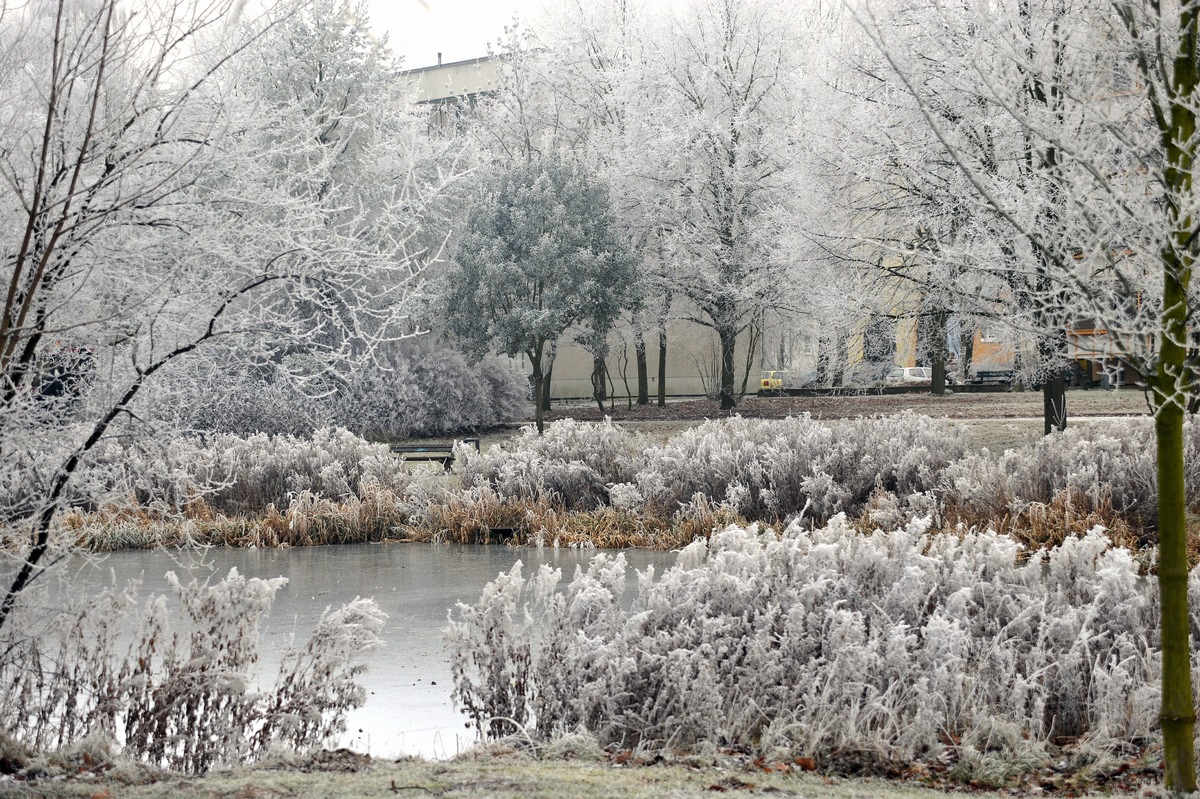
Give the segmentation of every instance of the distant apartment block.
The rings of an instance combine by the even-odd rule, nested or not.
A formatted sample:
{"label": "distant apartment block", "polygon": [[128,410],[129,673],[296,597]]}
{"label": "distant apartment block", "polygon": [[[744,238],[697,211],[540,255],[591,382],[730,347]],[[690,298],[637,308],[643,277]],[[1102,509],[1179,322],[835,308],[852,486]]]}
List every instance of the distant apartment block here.
{"label": "distant apartment block", "polygon": [[480,99],[498,90],[501,80],[499,58],[494,56],[483,56],[478,58],[446,63],[442,63],[440,53],[437,65],[415,68],[402,73],[413,85],[418,103],[429,107],[430,113],[429,121],[431,131],[454,135],[463,119],[471,115]]}

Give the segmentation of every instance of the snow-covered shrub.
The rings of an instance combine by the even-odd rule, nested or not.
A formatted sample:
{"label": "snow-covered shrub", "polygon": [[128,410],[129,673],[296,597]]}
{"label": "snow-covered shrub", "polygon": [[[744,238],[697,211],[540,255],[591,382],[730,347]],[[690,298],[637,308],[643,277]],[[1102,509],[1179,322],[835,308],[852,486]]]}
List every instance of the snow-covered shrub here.
{"label": "snow-covered shrub", "polygon": [[902,498],[935,489],[944,468],[963,454],[962,435],[947,422],[906,412],[896,416],[823,423],[807,415],[779,420],[729,419],[709,422],[676,435],[662,445],[648,448],[634,463],[636,489],[649,508],[668,512],[700,495],[715,503],[725,503],[749,519],[784,518],[804,511],[822,520],[838,512],[861,509],[875,490],[886,490]]}
{"label": "snow-covered shrub", "polygon": [[1028,501],[1047,502],[1059,491],[1069,491],[1072,495],[1086,498],[1094,506],[1109,500],[1115,510],[1133,515],[1144,521],[1153,521],[1157,516],[1155,451],[1153,425],[1150,419],[1130,419],[1115,423],[1091,424],[1070,428],[1058,435],[1040,440],[1027,454],[1030,460],[1013,492],[1015,497]]}
{"label": "snow-covered shrub", "polygon": [[443,435],[489,428],[518,417],[525,411],[526,380],[509,361],[499,358],[486,358],[474,365],[454,351],[420,338],[379,350],[372,361],[358,364],[350,374],[298,380],[281,368],[265,367],[255,370],[227,370],[222,363],[197,362],[177,367],[165,382],[165,388],[147,402],[147,414],[179,430],[246,435],[257,434],[308,436],[321,427],[343,427],[374,440]]}
{"label": "snow-covered shrub", "polygon": [[[564,594],[557,591],[562,571],[543,565],[531,578],[524,578],[520,561],[485,587],[481,601],[473,606],[458,603],[457,617],[446,630],[454,679],[453,698],[471,718],[482,738],[497,738],[516,733],[535,733],[544,740],[589,724],[590,719],[579,716],[581,696],[568,692],[580,688],[593,697],[602,696],[611,683],[582,684],[588,678],[580,652],[596,644],[595,658],[602,658],[612,650],[606,639],[618,633],[622,618],[620,602],[625,580],[625,557],[600,555],[593,558],[586,572],[577,567],[575,577]],[[533,671],[553,663],[567,679],[547,679]]]}
{"label": "snow-covered shrub", "polygon": [[522,416],[526,408],[526,378],[506,359],[490,357],[473,364],[455,351],[424,344],[413,344],[390,351],[384,362],[359,368],[349,382],[329,403],[329,423],[348,428],[363,436],[378,439],[394,439],[418,436],[442,436],[464,431],[484,430]]}
{"label": "snow-covered shrub", "polygon": [[[1098,745],[1154,735],[1158,702],[1156,591],[1125,550],[1111,547],[1100,529],[1027,560],[1013,539],[992,533],[928,534],[927,522],[862,536],[838,516],[823,528],[808,530],[793,524],[782,536],[734,526],[688,546],[660,577],[642,573],[631,608],[620,608],[625,564],[620,560],[598,560],[560,593],[553,590],[560,574],[546,567],[527,580],[517,568],[488,587],[477,606],[459,606],[448,629],[457,698],[483,736],[521,731],[546,737],[586,728],[605,742],[648,746],[728,745],[814,756],[849,750],[902,761],[935,753],[952,740],[980,746],[1036,748],[1053,736],[1086,736]],[[1192,574],[1192,592],[1200,595],[1200,575]]]}
{"label": "snow-covered shrub", "polygon": [[216,510],[227,513],[261,512],[271,505],[285,510],[294,498],[306,492],[318,498],[336,500],[361,495],[367,485],[401,491],[410,479],[386,445],[368,442],[345,430],[321,428],[307,438],[258,434],[243,437],[218,433],[203,440],[192,438],[175,439],[165,446],[148,443],[126,446],[114,442],[99,448],[92,463],[105,467],[98,472],[109,482],[102,486],[98,478],[85,476],[95,498],[120,504],[134,502],[142,507],[169,512],[181,511],[200,498]]}
{"label": "snow-covered shrub", "polygon": [[[357,494],[360,483],[391,484],[403,479],[403,471],[385,445],[370,443],[343,429],[322,428],[305,439],[285,436],[216,437],[205,445],[203,457],[196,459],[194,475],[201,486],[221,486],[209,501],[214,507],[233,510],[246,508],[261,509],[272,503],[281,508],[286,507],[290,497],[305,491],[322,498],[335,499]],[[210,469],[207,457],[214,455]]]}
{"label": "snow-covered shrub", "polygon": [[525,428],[502,448],[495,447],[481,455],[468,457],[462,471],[463,481],[467,486],[488,485],[503,499],[550,499],[572,509],[589,509],[607,505],[609,501],[609,485],[632,480],[633,436],[607,419],[604,423],[581,422],[569,419],[550,423],[540,436],[532,426]]}
{"label": "snow-covered shrub", "polygon": [[[1153,525],[1157,515],[1156,467],[1153,422],[1150,418],[1132,418],[1073,426],[1062,432],[1042,438],[1033,446],[996,454],[984,452],[962,458],[942,471],[943,498],[979,517],[999,517],[1020,511],[1032,503],[1050,504],[1059,496],[1068,493],[1084,512],[1109,507],[1126,518],[1143,525]],[[1191,507],[1200,501],[1200,425],[1189,419],[1185,425],[1185,485]]]}
{"label": "snow-covered shrub", "polygon": [[385,617],[372,600],[358,600],[323,616],[304,647],[285,654],[272,688],[256,690],[259,628],[284,580],[245,579],[233,569],[225,579],[212,583],[189,582],[186,586],[169,574],[182,609],[172,620],[165,597],[151,597],[139,612],[135,587],[109,591],[56,617],[46,636],[23,636],[20,625],[10,625],[0,669],[0,715],[6,735],[32,749],[61,749],[95,737],[118,744],[129,757],[176,770],[202,772],[217,764],[253,760],[277,745],[300,750],[328,743],[345,729],[346,712],[364,704],[364,691],[355,678],[363,671],[362,656],[378,644]]}
{"label": "snow-covered shrub", "polygon": [[860,509],[877,489],[898,494],[907,509],[909,495],[918,496],[923,509],[945,466],[962,454],[961,436],[949,423],[907,413],[894,417],[827,423],[804,416],[781,420],[729,419],[710,421],[639,451],[639,439],[609,421],[597,424],[567,420],[552,422],[541,437],[530,428],[504,447],[469,460],[463,474],[467,485],[488,484],[502,497],[516,499],[548,498],[571,508],[589,509],[609,503],[623,510],[639,509],[657,515],[685,514],[698,501],[706,509],[717,506],[751,519],[781,519],[804,511],[823,520],[839,511]]}
{"label": "snow-covered shrub", "polygon": [[320,398],[329,392],[321,386],[300,384],[272,365],[241,369],[228,369],[228,360],[218,357],[175,362],[167,370],[152,391],[140,398],[140,415],[164,424],[168,430],[243,435],[261,433],[272,435],[307,435],[315,429],[328,424],[326,405]]}

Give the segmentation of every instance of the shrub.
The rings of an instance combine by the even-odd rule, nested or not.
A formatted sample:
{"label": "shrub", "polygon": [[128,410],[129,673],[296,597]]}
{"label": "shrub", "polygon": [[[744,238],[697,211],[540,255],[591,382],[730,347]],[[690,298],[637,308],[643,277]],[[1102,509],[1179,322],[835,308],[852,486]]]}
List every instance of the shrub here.
{"label": "shrub", "polygon": [[460,354],[421,338],[380,349],[374,360],[360,364],[351,374],[339,376],[325,375],[298,380],[281,367],[269,365],[253,370],[230,372],[221,363],[197,361],[174,368],[160,394],[148,402],[150,417],[167,422],[174,430],[247,436],[255,434],[307,436],[324,427],[343,427],[367,438],[382,439],[443,435],[489,428],[520,416],[525,408],[525,380],[509,362],[494,357],[472,365]]}
{"label": "shrub", "polygon": [[[1079,425],[1041,439],[1033,446],[996,455],[986,451],[962,458],[943,470],[939,492],[955,514],[977,522],[1021,517],[1055,505],[1069,504],[1077,515],[1095,515],[1112,525],[1131,524],[1151,530],[1157,521],[1157,483],[1152,420],[1143,417]],[[1190,418],[1185,425],[1185,485],[1191,511],[1200,511],[1200,425]]]}
{"label": "shrub", "polygon": [[[1019,512],[1030,503],[1049,503],[1064,492],[1083,503],[1082,510],[1091,511],[1105,505],[1143,524],[1154,524],[1157,512],[1155,464],[1152,420],[1130,419],[1117,422],[1098,422],[1077,426],[1043,438],[1032,446],[995,455],[988,452],[965,457],[947,468],[942,477],[947,498],[967,508],[987,508],[998,514]],[[1200,486],[1200,462],[1196,459],[1200,448],[1200,428],[1193,423],[1187,425],[1188,494],[1195,497]]]}
{"label": "shrub", "polygon": [[469,456],[462,471],[464,483],[468,486],[487,485],[503,500],[548,500],[568,509],[593,509],[609,505],[609,486],[630,479],[633,474],[633,436],[610,421],[595,423],[561,420],[548,424],[542,436],[532,427],[525,427],[519,435],[505,445],[478,456]]}
{"label": "shrub", "polygon": [[[583,728],[618,746],[687,747],[704,743],[810,756],[853,751],[905,762],[941,751],[950,740],[985,747],[1035,750],[1055,736],[1086,736],[1100,746],[1150,736],[1156,728],[1158,661],[1154,586],[1140,577],[1128,551],[1111,547],[1099,529],[1024,562],[1013,539],[991,533],[928,534],[926,522],[861,536],[837,516],[825,527],[811,531],[794,524],[782,536],[734,526],[687,547],[662,577],[640,576],[632,608],[620,606],[626,572],[622,558],[598,557],[560,593],[560,572],[545,567],[526,579],[518,566],[489,586],[477,604],[457,607],[447,632],[455,679],[454,695],[484,738],[521,731],[544,739]],[[1192,593],[1200,593],[1200,578],[1192,574]]]}
{"label": "shrub", "polygon": [[283,510],[302,494],[335,501],[361,495],[367,484],[400,492],[410,479],[385,444],[370,443],[343,429],[322,428],[305,438],[283,435],[256,434],[245,437],[221,434],[205,439],[181,438],[165,443],[141,442],[124,446],[114,441],[98,449],[84,476],[93,503],[111,502],[120,505],[132,505],[169,514],[181,512],[200,499],[221,513],[263,512],[271,505]]}
{"label": "shrub", "polygon": [[322,616],[304,648],[285,653],[273,687],[261,692],[254,689],[260,624],[285,579],[246,579],[233,570],[217,583],[181,583],[169,574],[181,607],[173,630],[165,597],[151,597],[138,613],[136,587],[108,592],[56,617],[45,636],[8,635],[4,658],[0,660],[0,716],[10,739],[35,750],[64,749],[95,738],[119,744],[128,757],[175,770],[202,772],[215,765],[260,757],[274,746],[302,750],[327,743],[345,729],[346,712],[364,704],[364,691],[355,678],[362,672],[361,655],[377,645],[385,617],[372,600],[358,600]]}
{"label": "shrub", "polygon": [[877,488],[904,498],[935,489],[945,467],[963,454],[962,434],[949,423],[906,412],[897,416],[824,423],[807,415],[779,420],[732,419],[708,422],[679,434],[661,445],[647,449],[635,462],[634,489],[647,507],[663,511],[688,505],[699,495],[714,503],[724,503],[748,519],[781,519],[804,512],[822,521],[839,512],[855,512],[863,508]]}

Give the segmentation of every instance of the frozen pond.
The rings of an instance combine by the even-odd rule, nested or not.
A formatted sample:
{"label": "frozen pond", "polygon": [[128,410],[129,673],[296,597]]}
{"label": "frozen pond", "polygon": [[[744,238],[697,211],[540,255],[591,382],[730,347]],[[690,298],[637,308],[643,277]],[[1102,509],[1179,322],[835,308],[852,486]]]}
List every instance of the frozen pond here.
{"label": "frozen pond", "polygon": [[[120,582],[142,576],[142,599],[154,592],[173,595],[164,575],[173,569],[186,584],[187,576],[223,578],[233,566],[246,577],[289,577],[289,584],[279,591],[264,631],[260,665],[262,674],[273,677],[278,654],[294,631],[297,642],[303,641],[322,612],[360,597],[373,597],[389,617],[383,635],[387,646],[371,654],[368,671],[362,679],[368,692],[367,705],[350,716],[345,744],[378,757],[412,753],[426,757],[450,757],[474,743],[474,735],[450,701],[451,675],[441,641],[449,610],[457,601],[476,602],[485,583],[521,559],[526,576],[543,563],[562,569],[564,582],[569,581],[577,564],[585,565],[596,552],[512,547],[411,544],[366,545],[280,549],[215,549],[203,553],[203,563],[194,563],[200,554],[141,550],[108,554],[98,569],[84,568],[89,582],[106,581],[111,568]],[[674,560],[672,553],[637,551],[624,552],[630,571],[655,563],[657,571]]]}

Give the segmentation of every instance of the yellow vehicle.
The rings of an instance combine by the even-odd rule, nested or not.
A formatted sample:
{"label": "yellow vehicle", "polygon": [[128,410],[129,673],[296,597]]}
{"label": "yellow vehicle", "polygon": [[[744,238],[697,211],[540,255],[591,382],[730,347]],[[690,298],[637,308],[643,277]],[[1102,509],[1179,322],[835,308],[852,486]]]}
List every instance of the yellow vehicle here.
{"label": "yellow vehicle", "polygon": [[760,382],[760,390],[772,391],[773,390],[779,390],[783,387],[783,382],[782,378],[778,377],[776,370],[770,370],[765,372]]}

